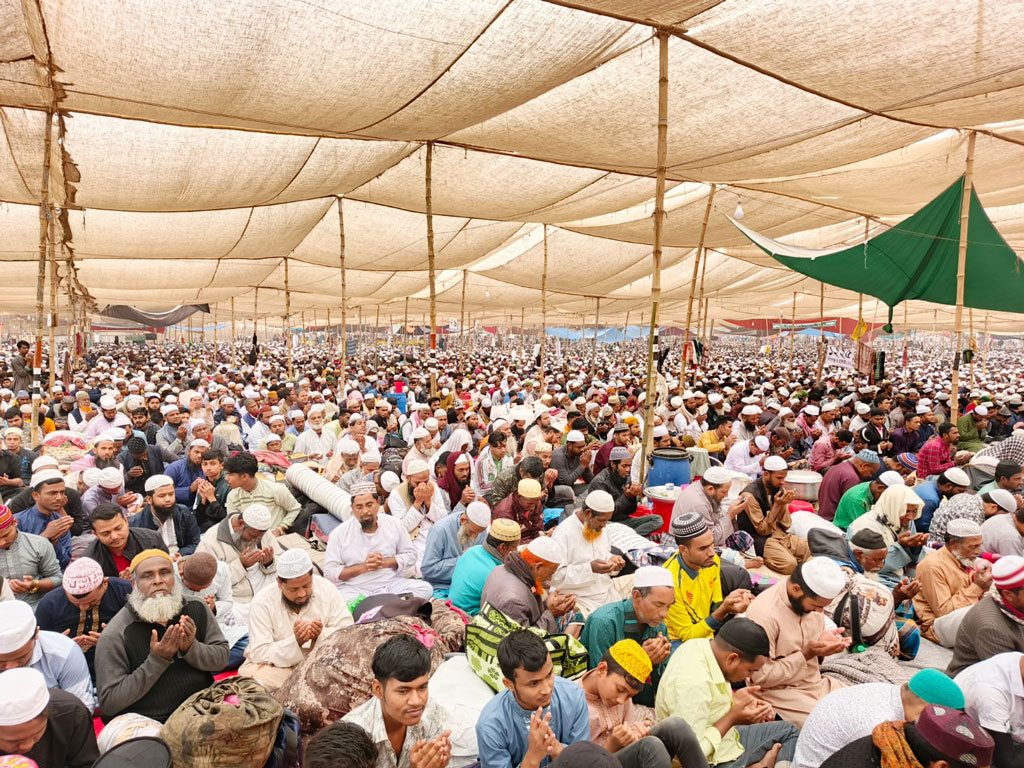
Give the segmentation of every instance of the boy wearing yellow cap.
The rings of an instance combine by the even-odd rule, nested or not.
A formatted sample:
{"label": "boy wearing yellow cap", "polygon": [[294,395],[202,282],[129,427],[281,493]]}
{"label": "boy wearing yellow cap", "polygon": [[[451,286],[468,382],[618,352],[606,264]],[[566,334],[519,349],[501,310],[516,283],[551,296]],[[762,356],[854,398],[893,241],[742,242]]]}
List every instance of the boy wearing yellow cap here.
{"label": "boy wearing yellow cap", "polygon": [[625,639],[612,644],[597,667],[587,672],[579,682],[584,689],[589,713],[591,740],[612,752],[623,767],[670,768],[674,757],[684,766],[699,766],[707,764],[697,737],[686,721],[676,717],[669,717],[652,727],[655,718],[652,709],[633,704],[632,699],[641,689],[652,673],[652,663],[648,654],[635,640]]}

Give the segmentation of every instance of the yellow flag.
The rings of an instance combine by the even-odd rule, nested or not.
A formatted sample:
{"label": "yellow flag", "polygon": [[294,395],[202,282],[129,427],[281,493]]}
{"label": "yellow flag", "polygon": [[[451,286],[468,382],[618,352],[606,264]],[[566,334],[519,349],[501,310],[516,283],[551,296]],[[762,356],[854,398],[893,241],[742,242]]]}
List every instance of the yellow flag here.
{"label": "yellow flag", "polygon": [[859,340],[864,334],[867,329],[866,323],[861,319],[855,328],[852,333],[852,339],[855,341]]}

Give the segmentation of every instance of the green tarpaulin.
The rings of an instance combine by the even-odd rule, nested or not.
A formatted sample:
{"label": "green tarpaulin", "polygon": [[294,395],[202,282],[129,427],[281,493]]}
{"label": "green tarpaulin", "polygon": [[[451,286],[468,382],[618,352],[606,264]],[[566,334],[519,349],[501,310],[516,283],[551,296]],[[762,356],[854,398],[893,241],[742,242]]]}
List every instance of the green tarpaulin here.
{"label": "green tarpaulin", "polygon": [[[956,305],[956,286],[963,180],[962,176],[926,206],[894,227],[856,246],[824,250],[815,250],[785,244],[765,237],[733,221],[754,243],[786,267],[827,284],[876,297],[889,306],[889,325],[885,331],[891,332],[892,309],[903,300],[920,300],[949,305]],[[995,311],[1024,312],[1024,276],[1020,259],[994,227],[972,188],[969,214],[964,299],[964,306]]]}

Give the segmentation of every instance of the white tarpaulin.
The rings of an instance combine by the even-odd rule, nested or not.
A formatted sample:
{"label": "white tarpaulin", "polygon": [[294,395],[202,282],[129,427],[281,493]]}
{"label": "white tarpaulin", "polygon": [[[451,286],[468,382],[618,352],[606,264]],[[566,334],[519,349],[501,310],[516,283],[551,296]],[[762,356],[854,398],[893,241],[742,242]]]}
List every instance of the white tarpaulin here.
{"label": "white tarpaulin", "polygon": [[[762,0],[751,4],[708,0],[356,0],[310,3],[293,0],[122,0],[0,0],[0,254],[5,278],[0,311],[31,312],[35,305],[47,107],[55,103],[49,198],[66,213],[55,230],[59,313],[67,312],[69,293],[92,308],[125,303],[147,311],[205,302],[223,319],[233,298],[238,318],[284,314],[286,258],[291,312],[339,310],[341,241],[337,199],[342,198],[348,311],[419,322],[427,311],[426,142],[432,141],[432,198],[438,318],[458,316],[463,306],[477,319],[539,322],[546,231],[549,322],[574,325],[600,314],[603,323],[638,322],[649,307],[659,60],[652,24],[670,28],[668,160],[661,317],[666,324],[684,321],[710,184],[718,184],[705,237],[704,289],[712,319],[789,315],[818,316],[821,285],[782,268],[756,249],[726,219],[742,206],[744,227],[798,248],[842,248],[903,219],[964,172],[966,128],[978,129],[974,184],[990,217],[1011,246],[1024,253],[1024,4],[973,0]],[[911,303],[906,325],[926,329],[950,328],[953,308]],[[825,314],[856,314],[857,295],[827,286]],[[1019,331],[1020,316],[991,314],[990,331]],[[864,315],[885,314],[869,299]]]}

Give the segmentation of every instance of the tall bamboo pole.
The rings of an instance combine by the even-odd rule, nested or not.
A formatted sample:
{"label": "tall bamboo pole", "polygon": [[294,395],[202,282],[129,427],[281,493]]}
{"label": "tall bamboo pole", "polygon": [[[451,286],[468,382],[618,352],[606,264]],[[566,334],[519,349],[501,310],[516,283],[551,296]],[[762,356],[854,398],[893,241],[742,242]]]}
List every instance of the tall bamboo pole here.
{"label": "tall bamboo pole", "polygon": [[629,323],[629,310],[627,310],[624,323],[623,330],[623,337],[622,344],[624,349],[627,342],[627,338]]}
{"label": "tall bamboo pole", "polygon": [[56,216],[50,218],[48,229],[48,245],[50,266],[49,329],[49,352],[48,356],[49,382],[48,392],[52,395],[56,379],[57,358],[55,333],[58,320],[57,301],[57,292],[58,276],[56,258],[56,243],[55,232]]}
{"label": "tall bamboo pole", "polygon": [[232,296],[230,300],[230,346],[229,350],[230,358],[230,367],[233,368],[236,366],[236,355],[235,355],[237,340],[237,336],[235,322],[235,318],[234,297]]}
{"label": "tall bamboo pole", "polygon": [[[697,249],[695,251],[693,271],[691,280],[682,352],[680,362],[680,368],[679,381],[684,381],[686,377],[687,355],[687,349],[690,339],[690,326],[694,300],[697,290],[698,271],[702,262],[702,256],[706,257],[704,250],[705,237],[714,198],[716,187],[713,183],[709,191]],[[703,272],[701,272],[701,295],[698,307],[698,314],[703,303]]]}
{"label": "tall bamboo pole", "polygon": [[793,297],[791,317],[790,340],[790,351],[788,369],[788,376],[792,377],[792,371],[794,359],[795,334],[796,320],[796,316],[797,292],[793,292]]}
{"label": "tall bamboo pole", "polygon": [[337,202],[339,233],[339,262],[341,285],[341,325],[340,334],[341,356],[341,368],[344,376],[347,364],[347,309],[346,305],[347,295],[347,276],[345,262],[345,233],[343,217],[343,197],[337,196]]}
{"label": "tall bamboo pole", "polygon": [[974,348],[976,344],[973,328],[973,308],[968,307],[969,320],[968,347],[972,353],[969,365],[969,387],[973,389],[975,380],[974,357]]}
{"label": "tall bamboo pole", "polygon": [[405,299],[404,324],[404,354],[408,355],[409,340],[408,311],[409,300],[407,295]]}
{"label": "tall bamboo pole", "polygon": [[427,142],[426,149],[425,178],[425,206],[427,237],[427,244],[429,291],[429,313],[430,325],[429,329],[430,393],[432,397],[437,395],[437,375],[435,362],[436,338],[436,295],[435,272],[435,253],[432,202],[432,164],[433,142]]}
{"label": "tall bamboo pole", "polygon": [[827,353],[827,348],[825,338],[824,301],[824,291],[825,285],[821,281],[820,286],[819,319],[820,327],[819,350],[818,362],[816,374],[816,381],[820,380],[822,375]]}
{"label": "tall bamboo pole", "polygon": [[37,425],[41,396],[39,379],[42,360],[43,328],[44,320],[44,290],[48,250],[50,244],[49,223],[53,213],[50,203],[50,169],[53,123],[56,110],[56,90],[51,88],[52,98],[50,107],[46,114],[46,120],[44,132],[44,150],[39,211],[40,228],[39,233],[39,255],[36,300],[37,325],[36,330],[36,347],[33,362],[33,381],[31,423],[29,432],[31,449],[38,448],[41,435]]}
{"label": "tall bamboo pole", "polygon": [[600,297],[596,297],[596,307],[594,327],[594,334],[592,342],[592,354],[591,377],[596,373],[597,357],[596,353],[597,349],[597,336],[599,328],[600,302]]}
{"label": "tall bamboo pole", "polygon": [[373,339],[374,353],[374,362],[375,368],[379,367],[379,345],[378,340],[380,325],[379,327],[380,311],[380,304],[376,304],[375,318]]}
{"label": "tall bamboo pole", "polygon": [[460,365],[464,364],[466,351],[465,316],[465,300],[466,290],[467,272],[464,268],[462,278],[460,311],[459,332],[459,351]]}
{"label": "tall bamboo pole", "polygon": [[908,354],[908,338],[909,334],[908,325],[908,311],[907,302],[904,300],[903,335],[903,350],[901,364],[903,371],[904,379],[907,376],[909,359]]}
{"label": "tall bamboo pole", "polygon": [[[970,205],[973,179],[976,132],[969,133],[961,207],[957,273],[956,304],[954,322],[955,356],[962,348],[961,341],[963,308]],[[959,403],[959,369],[958,360],[954,359],[954,363],[951,380],[950,405],[950,421],[955,423],[958,417]]]}
{"label": "tall bamboo pole", "polygon": [[982,375],[987,377],[987,363],[989,348],[989,340],[988,328],[989,314],[987,311],[984,316],[983,339]]}
{"label": "tall bamboo pole", "polygon": [[287,348],[287,369],[289,381],[293,378],[293,353],[290,330],[290,289],[288,259],[285,256],[284,261],[285,285],[285,311],[283,319],[284,333],[284,337]]}
{"label": "tall bamboo pole", "polygon": [[521,310],[520,335],[520,349],[519,354],[520,360],[524,360],[525,348],[525,306]]}
{"label": "tall bamboo pole", "polygon": [[654,413],[655,385],[655,357],[659,354],[658,343],[658,311],[661,289],[661,264],[663,227],[665,214],[664,203],[667,156],[668,104],[668,77],[669,39],[667,30],[657,29],[659,48],[658,119],[657,132],[657,156],[652,270],[650,335],[648,349],[645,412],[641,457],[640,477],[642,486],[647,474],[647,457],[651,444]]}
{"label": "tall bamboo pole", "polygon": [[548,226],[545,222],[543,226],[543,264],[541,281],[542,317],[542,324],[540,344],[540,392],[546,391],[545,373],[546,353],[547,305],[546,300],[546,288],[548,265]]}

